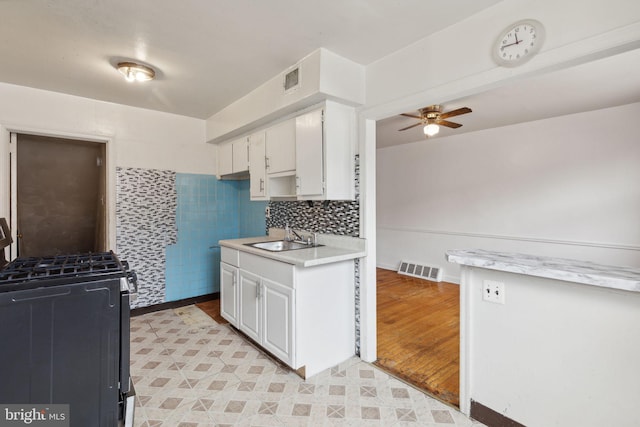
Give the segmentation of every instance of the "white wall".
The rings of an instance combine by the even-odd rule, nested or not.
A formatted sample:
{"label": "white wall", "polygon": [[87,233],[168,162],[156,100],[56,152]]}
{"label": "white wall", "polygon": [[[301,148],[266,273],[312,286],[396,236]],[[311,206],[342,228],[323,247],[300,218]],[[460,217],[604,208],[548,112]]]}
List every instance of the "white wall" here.
{"label": "white wall", "polygon": [[121,105],[31,88],[0,83],[0,217],[9,217],[9,154],[8,131],[45,134],[55,136],[76,137],[107,142],[108,179],[107,190],[109,248],[115,248],[115,166],[168,170],[183,173],[216,174],[216,147],[205,143],[205,120]]}
{"label": "white wall", "polygon": [[[636,426],[640,425],[639,401],[640,355],[640,293],[616,290],[476,268],[464,267],[469,270],[462,287],[467,304],[463,310],[466,314],[466,352],[468,397],[515,421],[530,427],[567,427]],[[482,282],[486,279],[505,283],[505,305],[482,301]]]}
{"label": "white wall", "polygon": [[430,140],[377,150],[377,170],[378,266],[395,269],[402,258],[444,267],[445,280],[459,282],[459,267],[444,261],[444,251],[456,248],[478,248],[589,260],[606,264],[640,266],[640,144],[636,143],[640,131],[640,103]]}
{"label": "white wall", "polygon": [[25,87],[0,83],[0,124],[10,128],[14,127],[34,129],[66,134],[82,134],[112,139],[115,150],[116,166],[171,170],[178,172],[210,174],[216,173],[215,148],[205,142],[205,121],[188,117],[127,106]]}
{"label": "white wall", "polygon": [[[417,108],[429,104],[442,103],[529,74],[543,73],[551,69],[594,59],[598,56],[609,55],[612,51],[637,47],[640,34],[640,2],[633,0],[611,0],[606,2],[575,0],[511,0],[501,2],[439,32],[395,52],[368,66],[366,91],[368,107],[395,103],[406,106],[397,112],[407,111],[406,104]],[[523,66],[515,68],[498,67],[491,58],[492,48],[500,32],[512,23],[525,18],[539,20],[546,27],[546,41],[536,58]]]}

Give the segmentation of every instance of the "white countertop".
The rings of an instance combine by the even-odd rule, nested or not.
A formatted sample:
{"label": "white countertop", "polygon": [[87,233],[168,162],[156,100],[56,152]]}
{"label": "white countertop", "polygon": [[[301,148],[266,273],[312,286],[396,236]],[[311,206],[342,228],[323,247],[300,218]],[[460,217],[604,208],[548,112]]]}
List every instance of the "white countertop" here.
{"label": "white countertop", "polygon": [[366,255],[364,239],[346,236],[328,235],[318,234],[318,243],[324,245],[317,247],[276,252],[261,249],[246,245],[248,243],[254,243],[268,241],[282,240],[282,236],[277,229],[274,233],[272,228],[269,236],[263,236],[237,239],[223,240],[219,241],[220,246],[239,250],[290,264],[306,267],[310,267],[325,264],[354,259],[362,257]]}
{"label": "white countertop", "polygon": [[476,249],[468,250],[450,250],[445,253],[447,261],[463,265],[521,274],[590,285],[636,292],[640,292],[640,268],[611,266],[585,261],[529,255],[525,254],[496,252]]}

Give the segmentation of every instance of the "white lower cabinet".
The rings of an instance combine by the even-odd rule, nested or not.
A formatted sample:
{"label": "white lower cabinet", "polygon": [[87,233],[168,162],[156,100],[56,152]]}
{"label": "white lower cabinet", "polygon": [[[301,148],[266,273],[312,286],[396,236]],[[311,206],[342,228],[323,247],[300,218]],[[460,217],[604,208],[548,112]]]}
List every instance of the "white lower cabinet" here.
{"label": "white lower cabinet", "polygon": [[[259,345],[306,378],[332,367],[354,355],[355,351],[354,265],[352,260],[304,268],[230,248],[222,247],[221,286],[222,316]],[[229,285],[231,273],[229,262],[237,263],[237,286]],[[235,319],[231,308],[226,306],[236,301]]]}
{"label": "white lower cabinet", "polygon": [[256,275],[240,269],[239,274],[239,321],[238,328],[255,341],[261,344],[262,329],[260,295],[261,285],[261,281],[260,277]]}
{"label": "white lower cabinet", "polygon": [[293,360],[292,356],[293,326],[293,312],[294,290],[288,287],[264,278],[262,282],[263,287],[261,291],[262,305],[262,319],[263,331],[261,344],[270,352],[287,364],[292,366]]}
{"label": "white lower cabinet", "polygon": [[[281,284],[241,268],[239,272],[238,303],[239,321],[237,327],[249,337],[288,365],[293,365],[293,319],[294,291],[292,287]],[[275,261],[271,261],[265,265],[272,263],[281,270],[292,270],[292,266]],[[262,275],[269,275],[269,271],[262,271]]]}
{"label": "white lower cabinet", "polygon": [[236,290],[238,277],[238,268],[224,262],[221,262],[221,276],[220,285],[221,289],[220,296],[220,305],[221,315],[230,322],[233,326],[238,327],[238,311],[237,294]]}

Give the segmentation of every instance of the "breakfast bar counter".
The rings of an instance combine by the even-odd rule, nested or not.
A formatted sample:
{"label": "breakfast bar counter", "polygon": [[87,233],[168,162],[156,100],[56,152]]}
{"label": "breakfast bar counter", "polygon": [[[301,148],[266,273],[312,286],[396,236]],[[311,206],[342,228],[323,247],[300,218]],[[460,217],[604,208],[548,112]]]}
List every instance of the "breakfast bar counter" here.
{"label": "breakfast bar counter", "polygon": [[468,250],[451,250],[446,252],[447,261],[463,265],[545,278],[635,292],[640,292],[640,268],[613,266],[604,265],[586,261],[530,255],[526,254],[498,252],[476,249]]}

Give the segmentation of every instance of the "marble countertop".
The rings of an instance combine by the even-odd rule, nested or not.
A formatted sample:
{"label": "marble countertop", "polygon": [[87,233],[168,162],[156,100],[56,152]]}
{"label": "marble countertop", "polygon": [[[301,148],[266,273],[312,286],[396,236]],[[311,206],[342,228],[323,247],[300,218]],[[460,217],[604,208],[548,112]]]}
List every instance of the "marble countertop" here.
{"label": "marble countertop", "polygon": [[586,261],[538,256],[524,254],[496,252],[478,249],[471,249],[467,250],[450,250],[445,253],[447,261],[463,265],[521,274],[558,280],[636,292],[640,292],[640,268],[609,266]]}
{"label": "marble countertop", "polygon": [[224,240],[219,241],[219,246],[235,249],[241,251],[250,253],[283,262],[304,267],[309,267],[342,261],[354,259],[362,257],[366,255],[364,240],[359,238],[343,236],[318,234],[318,243],[322,245],[317,247],[277,252],[270,251],[246,245],[248,243],[254,243],[267,241],[282,240],[283,236],[279,229],[271,229],[269,236],[263,236],[247,238]]}

